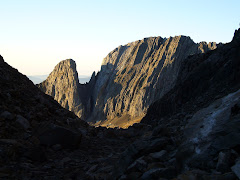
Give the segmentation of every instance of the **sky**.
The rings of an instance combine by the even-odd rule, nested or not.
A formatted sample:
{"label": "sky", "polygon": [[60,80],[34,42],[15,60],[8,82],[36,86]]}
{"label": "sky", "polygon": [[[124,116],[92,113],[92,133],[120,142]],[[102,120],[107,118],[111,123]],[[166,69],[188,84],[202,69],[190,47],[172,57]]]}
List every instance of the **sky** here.
{"label": "sky", "polygon": [[184,0],[102,0],[18,0],[0,0],[0,53],[6,62],[24,74],[29,75],[45,75],[50,73],[54,69],[55,65],[62,60],[71,58],[77,62],[78,75],[91,75],[93,71],[99,71],[103,59],[111,51],[120,45],[124,45],[130,42],[152,36],[171,37],[169,36],[184,35],[189,36],[196,42],[204,41],[209,42],[225,43],[231,41],[235,30],[239,28],[240,24],[240,0],[204,0],[200,1]]}

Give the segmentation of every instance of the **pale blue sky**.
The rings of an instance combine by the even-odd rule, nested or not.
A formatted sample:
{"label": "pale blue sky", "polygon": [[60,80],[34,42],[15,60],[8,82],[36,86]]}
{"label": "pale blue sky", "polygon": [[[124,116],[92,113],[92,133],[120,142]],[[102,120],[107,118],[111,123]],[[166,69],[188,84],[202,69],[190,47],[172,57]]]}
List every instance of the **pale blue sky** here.
{"label": "pale blue sky", "polygon": [[0,0],[0,23],[1,27],[0,36],[0,53],[9,64],[16,68],[21,72],[28,75],[41,75],[50,73],[58,62],[65,59],[70,58],[74,59],[77,64],[79,75],[89,75],[95,70],[99,70],[103,58],[112,50],[120,45],[147,37],[152,36],[159,36],[166,37],[178,35],[185,35],[189,36],[196,42],[202,41],[229,42],[232,38],[235,29],[239,28],[240,18],[240,0],[204,0],[200,1],[186,0],[168,0],[163,1],[159,0],[94,0],[32,0]]}

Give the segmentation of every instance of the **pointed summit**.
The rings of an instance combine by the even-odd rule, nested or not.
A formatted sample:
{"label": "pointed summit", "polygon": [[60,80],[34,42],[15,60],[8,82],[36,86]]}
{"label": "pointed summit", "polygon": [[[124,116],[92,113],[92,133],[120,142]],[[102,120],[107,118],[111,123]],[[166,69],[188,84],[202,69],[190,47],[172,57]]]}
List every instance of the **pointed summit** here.
{"label": "pointed summit", "polygon": [[71,69],[74,69],[72,70],[76,72],[76,62],[72,59],[67,59],[65,60],[64,60],[58,63],[55,67],[55,69],[59,67],[61,67],[65,66],[67,69],[67,67]]}
{"label": "pointed summit", "polygon": [[47,94],[53,97],[57,101],[65,108],[68,109],[78,115],[79,109],[80,99],[79,94],[79,85],[78,74],[76,70],[76,64],[74,60],[70,59],[66,59],[57,64],[54,69],[50,74],[47,79],[38,85],[41,90]]}

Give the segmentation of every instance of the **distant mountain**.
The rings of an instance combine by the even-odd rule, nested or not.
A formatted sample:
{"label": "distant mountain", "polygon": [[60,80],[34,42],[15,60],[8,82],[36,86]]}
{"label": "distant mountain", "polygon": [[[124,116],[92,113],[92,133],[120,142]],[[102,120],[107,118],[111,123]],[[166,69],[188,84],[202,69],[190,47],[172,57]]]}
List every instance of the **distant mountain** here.
{"label": "distant mountain", "polygon": [[[38,84],[42,82],[47,79],[48,75],[35,75],[33,76],[27,76],[34,84]],[[80,75],[79,78],[79,83],[83,84],[89,82],[91,76],[84,75]]]}
{"label": "distant mountain", "polygon": [[91,77],[89,74],[89,76],[85,75],[79,75],[78,77],[79,79],[79,83],[84,84],[89,82]]}
{"label": "distant mountain", "polygon": [[48,76],[49,75],[35,75],[33,76],[27,76],[34,84],[38,84],[44,81]]}

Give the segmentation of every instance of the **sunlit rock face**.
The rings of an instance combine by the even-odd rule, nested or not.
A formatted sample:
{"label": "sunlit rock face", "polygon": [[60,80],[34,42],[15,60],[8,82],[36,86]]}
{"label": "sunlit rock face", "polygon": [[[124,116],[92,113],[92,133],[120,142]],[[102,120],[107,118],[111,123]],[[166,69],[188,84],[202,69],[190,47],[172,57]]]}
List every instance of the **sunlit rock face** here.
{"label": "sunlit rock face", "polygon": [[77,115],[81,114],[82,109],[80,96],[79,95],[79,87],[78,74],[76,70],[76,63],[72,59],[68,59],[63,61],[56,65],[54,69],[51,73],[46,80],[39,84],[40,89],[50,96],[54,97],[55,100],[59,102],[59,104],[63,106],[63,107],[72,111]]}
{"label": "sunlit rock face", "polygon": [[93,74],[90,82],[85,85],[80,85],[77,78],[76,65],[72,60],[66,60],[59,63],[47,79],[42,83],[39,86],[44,92],[52,96],[64,107],[74,112],[80,117],[88,121],[95,122],[99,125],[114,127],[118,126],[122,127],[126,127],[140,121],[145,114],[150,104],[160,98],[170,90],[176,83],[176,79],[181,65],[188,56],[198,53],[203,53],[209,50],[213,50],[217,47],[216,43],[208,43],[204,42],[198,43],[194,43],[190,37],[182,36],[177,36],[168,38],[156,37],[145,38],[119,47],[110,52],[102,62],[101,70],[97,75]]}
{"label": "sunlit rock face", "polygon": [[[203,53],[209,50],[215,49],[217,47],[216,43],[210,43],[202,42],[198,44],[194,43],[189,37],[183,36],[177,36],[168,38],[152,37],[130,43],[124,46],[120,46],[109,53],[103,61],[101,70],[97,78],[94,89],[93,98],[95,103],[92,115],[92,120],[108,120],[107,124],[112,123],[113,126],[122,124],[121,121],[125,123],[130,122],[130,124],[139,120],[145,115],[150,104],[161,97],[175,85],[180,65],[183,63],[184,59],[190,55],[198,53]],[[129,121],[125,122],[127,118]]]}

